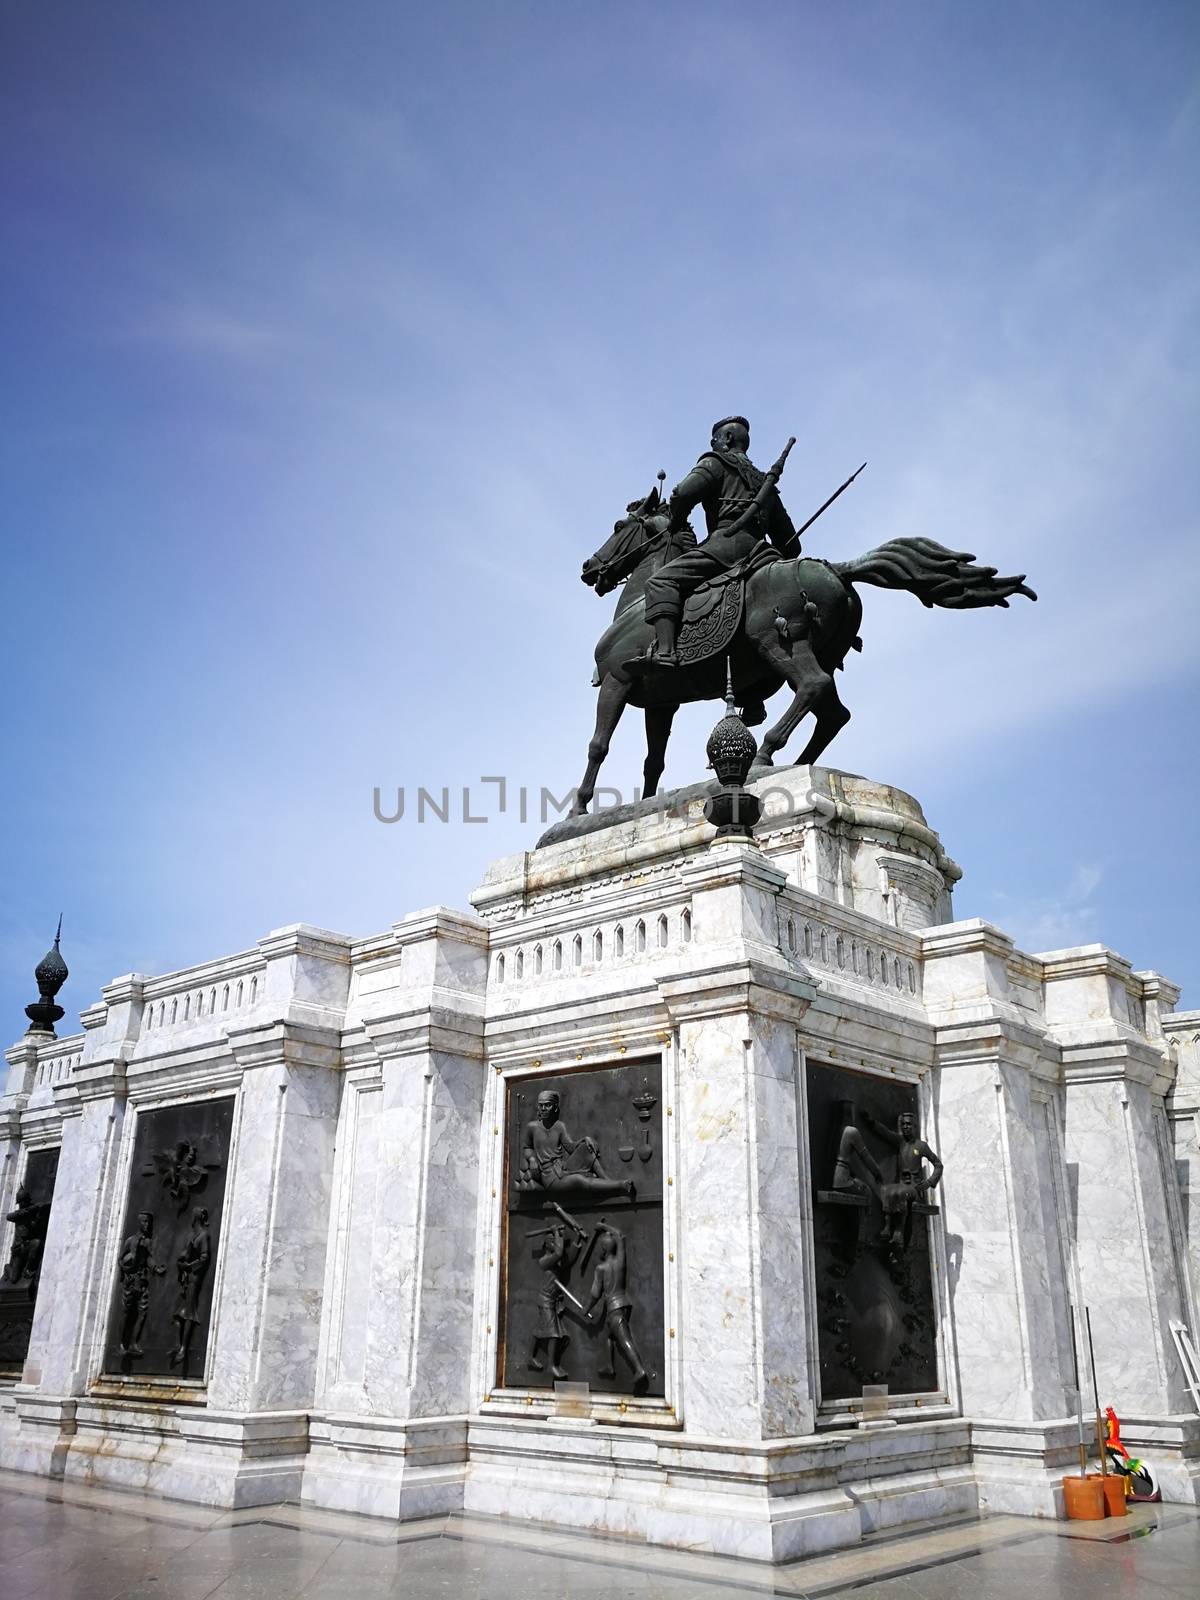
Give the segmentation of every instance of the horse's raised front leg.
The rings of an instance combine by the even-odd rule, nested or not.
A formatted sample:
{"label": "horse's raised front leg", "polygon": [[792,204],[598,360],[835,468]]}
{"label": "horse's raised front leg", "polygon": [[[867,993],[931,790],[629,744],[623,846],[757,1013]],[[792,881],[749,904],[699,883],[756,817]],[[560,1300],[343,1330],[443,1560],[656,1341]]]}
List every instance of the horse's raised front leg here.
{"label": "horse's raised front leg", "polygon": [[760,653],[794,690],[793,700],[779,720],[762,739],[759,760],[768,765],[774,753],[786,743],[804,716],[813,711],[817,717],[817,727],[802,760],[816,759],[808,752],[823,750],[849,718],[849,713],[839,700],[832,675],[821,666],[807,640],[796,641],[788,650],[780,643],[772,640],[760,645]]}
{"label": "horse's raised front leg", "polygon": [[644,766],[643,797],[647,798],[656,794],[665,764],[665,754],[677,706],[646,707],[645,718],[647,741],[647,756]]}
{"label": "horse's raised front leg", "polygon": [[572,815],[584,815],[594,794],[597,777],[601,766],[608,753],[613,733],[620,719],[632,687],[630,682],[609,673],[603,679],[599,690],[595,731],[588,747],[588,763],[572,809]]}

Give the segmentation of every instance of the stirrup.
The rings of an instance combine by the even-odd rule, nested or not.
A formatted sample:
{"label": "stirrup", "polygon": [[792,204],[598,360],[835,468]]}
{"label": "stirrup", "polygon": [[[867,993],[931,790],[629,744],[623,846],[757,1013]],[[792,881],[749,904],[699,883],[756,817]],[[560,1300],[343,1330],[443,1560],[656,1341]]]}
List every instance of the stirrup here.
{"label": "stirrup", "polygon": [[636,674],[643,674],[656,667],[668,670],[678,670],[680,663],[677,649],[666,656],[659,653],[656,646],[652,645],[647,653],[636,656],[624,663],[626,670]]}

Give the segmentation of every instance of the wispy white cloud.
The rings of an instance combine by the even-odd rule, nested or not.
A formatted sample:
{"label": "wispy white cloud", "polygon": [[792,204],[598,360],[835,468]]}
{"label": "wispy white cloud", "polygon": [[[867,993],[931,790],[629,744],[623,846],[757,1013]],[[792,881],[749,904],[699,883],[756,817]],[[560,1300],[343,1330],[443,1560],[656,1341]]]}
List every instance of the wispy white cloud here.
{"label": "wispy white cloud", "polygon": [[290,337],[278,326],[239,316],[212,306],[185,301],[172,305],[147,308],[137,316],[106,330],[103,336],[109,339],[163,346],[223,360],[259,362],[277,353],[290,343]]}
{"label": "wispy white cloud", "polygon": [[1069,878],[1056,893],[1023,901],[997,889],[993,897],[995,908],[989,917],[1012,935],[1019,948],[1031,953],[1040,953],[1100,941],[1100,911],[1095,902],[1095,894],[1104,876],[1103,866],[1095,863],[1077,863]]}

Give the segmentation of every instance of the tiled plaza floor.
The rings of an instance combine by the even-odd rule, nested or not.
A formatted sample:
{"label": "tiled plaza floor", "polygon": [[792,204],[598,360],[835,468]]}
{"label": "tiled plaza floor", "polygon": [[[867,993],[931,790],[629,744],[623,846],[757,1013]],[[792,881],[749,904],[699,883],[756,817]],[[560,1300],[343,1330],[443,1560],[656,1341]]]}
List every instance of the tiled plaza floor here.
{"label": "tiled plaza floor", "polygon": [[153,1498],[0,1473],[0,1600],[382,1600],[453,1596],[457,1600],[617,1600],[723,1600],[756,1595],[857,1596],[864,1600],[1118,1600],[1128,1597],[1196,1600],[1200,1593],[1200,1512],[1178,1507],[1141,1508],[1125,1522],[1068,1525],[1005,1517],[963,1521],[869,1541],[856,1549],[775,1569],[482,1519],[455,1518],[405,1525],[279,1506],[234,1513],[214,1512]]}

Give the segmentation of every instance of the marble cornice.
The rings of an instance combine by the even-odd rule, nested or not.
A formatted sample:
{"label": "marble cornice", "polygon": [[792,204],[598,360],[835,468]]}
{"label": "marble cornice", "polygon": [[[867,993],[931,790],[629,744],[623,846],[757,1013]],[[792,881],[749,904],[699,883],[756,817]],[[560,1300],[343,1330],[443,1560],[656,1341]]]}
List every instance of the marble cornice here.
{"label": "marble cornice", "polygon": [[1195,1036],[1193,1042],[1200,1043],[1200,1011],[1192,1011],[1170,1013],[1162,1017],[1162,1028],[1165,1036],[1174,1044],[1186,1043],[1185,1035],[1191,1034]]}
{"label": "marble cornice", "polygon": [[70,1115],[73,1108],[108,1099],[123,1100],[126,1095],[127,1060],[121,1055],[107,1059],[87,1061],[80,1065],[70,1079],[54,1086],[54,1103],[62,1109],[63,1115]]}
{"label": "marble cornice", "polygon": [[769,894],[778,894],[788,882],[786,873],[772,864],[756,845],[748,842],[728,841],[713,845],[704,853],[688,858],[679,865],[679,876],[684,885],[695,894],[734,885],[745,885]]}
{"label": "marble cornice", "polygon": [[236,1090],[242,1079],[244,1068],[227,1054],[219,1060],[208,1059],[192,1062],[159,1060],[137,1067],[131,1066],[126,1081],[126,1095],[132,1105],[171,1097],[189,1098],[211,1092]]}
{"label": "marble cornice", "polygon": [[658,1053],[671,1037],[671,1022],[664,1006],[660,1003],[618,1017],[598,1011],[563,1019],[563,1026],[524,1027],[512,1033],[494,1033],[489,1029],[487,1060],[498,1069],[565,1057],[591,1060],[610,1060],[623,1055],[632,1057]]}
{"label": "marble cornice", "polygon": [[[349,965],[352,942],[349,936],[303,924],[295,924],[271,931],[257,942],[257,952],[268,961],[295,956],[313,956],[331,964]],[[184,974],[171,974],[172,979]]]}
{"label": "marble cornice", "polygon": [[392,931],[394,942],[400,946],[431,938],[444,939],[459,943],[471,944],[486,950],[489,942],[489,930],[487,924],[473,914],[438,905],[419,910],[407,915],[394,925]]}
{"label": "marble cornice", "polygon": [[461,996],[453,996],[455,1003],[416,1006],[410,1009],[388,1011],[360,1018],[357,1026],[366,1037],[373,1053],[381,1061],[436,1052],[482,1060],[484,1053],[484,1027],[482,1001],[473,1000],[469,1006],[463,1005]]}
{"label": "marble cornice", "polygon": [[1001,930],[982,919],[971,919],[917,931],[915,936],[920,942],[926,959],[973,954],[991,955],[1006,962],[1014,955],[1015,948],[1013,940]]}
{"label": "marble cornice", "polygon": [[229,1047],[238,1068],[244,1071],[274,1065],[319,1067],[335,1070],[341,1066],[341,1028],[330,1024],[320,1025],[290,1018],[230,1027],[227,1033]]}
{"label": "marble cornice", "polygon": [[992,995],[977,994],[971,998],[948,1005],[927,1005],[925,1013],[932,1027],[940,1032],[944,1029],[970,1027],[997,1027],[1010,1030],[1016,1035],[1021,1033],[1047,1040],[1051,1037],[1040,1017],[1034,1019],[1028,1010],[1017,1005],[1013,1001]]}
{"label": "marble cornice", "polygon": [[369,1037],[360,1023],[356,1023],[344,1031],[341,1038],[342,1073],[377,1073],[380,1065],[380,1059]]}
{"label": "marble cornice", "polygon": [[141,999],[144,988],[151,981],[146,975],[139,973],[129,973],[117,977],[101,987],[101,1001],[92,1010],[107,1009],[124,1004],[135,1004]]}
{"label": "marble cornice", "polygon": [[802,1041],[807,1054],[848,1066],[881,1067],[900,1066],[905,1072],[920,1076],[928,1072],[934,1061],[932,1030],[916,1019],[904,1019],[906,1029],[900,1030],[896,1015],[840,1004],[829,1006],[820,996],[804,1016]]}
{"label": "marble cornice", "polygon": [[191,1072],[209,1065],[218,1072],[228,1063],[230,1052],[228,1032],[223,1026],[205,1038],[184,1042],[169,1044],[165,1048],[134,1052],[127,1062],[127,1073],[130,1078],[154,1072],[186,1071]]}
{"label": "marble cornice", "polygon": [[1044,981],[1049,982],[1075,978],[1101,976],[1113,979],[1128,987],[1133,976],[1131,964],[1109,948],[1099,945],[1090,945],[1053,952],[1038,953],[1036,957],[1041,966]]}
{"label": "marble cornice", "polygon": [[806,1059],[843,1068],[892,1076],[908,1081],[919,1081],[928,1075],[933,1065],[928,1053],[897,1049],[891,1042],[864,1040],[852,1034],[817,1033],[809,1029],[810,1011],[800,1040]]}
{"label": "marble cornice", "polygon": [[1138,1037],[1101,1036],[1090,1039],[1065,1040],[1061,1042],[1064,1082],[1069,1086],[1075,1084],[1125,1081],[1140,1084],[1158,1095],[1167,1095],[1174,1081],[1176,1066],[1169,1053]]}
{"label": "marble cornice", "polygon": [[976,1065],[1006,1066],[1017,1068],[1056,1087],[1062,1080],[1062,1055],[1059,1044],[1042,1031],[1012,1017],[995,1015],[990,1017],[937,1022],[934,1049],[938,1068],[944,1070]]}
{"label": "marble cornice", "polygon": [[658,980],[658,989],[673,1025],[709,1018],[749,1012],[795,1023],[802,1021],[818,992],[812,982],[793,973],[751,959],[698,969]]}
{"label": "marble cornice", "polygon": [[350,947],[351,965],[356,967],[399,964],[407,947],[431,939],[469,945],[487,950],[491,934],[488,925],[474,915],[443,906],[433,906],[410,914],[382,933],[355,940]]}
{"label": "marble cornice", "polygon": [[938,1050],[953,1051],[960,1040],[966,1047],[1003,1048],[1007,1046],[1017,1051],[1047,1056],[1057,1065],[1061,1055],[1060,1044],[1056,1037],[1013,1007],[984,1005],[954,1011],[930,1012],[929,1017]]}
{"label": "marble cornice", "polygon": [[44,1105],[33,1108],[26,1108],[20,1123],[20,1139],[23,1146],[28,1149],[53,1147],[61,1141],[64,1118],[59,1108],[53,1105]]}
{"label": "marble cornice", "polygon": [[[41,1038],[36,1035],[26,1034],[5,1050],[4,1057],[10,1066],[36,1065],[41,1049]],[[61,1047],[63,1041],[53,1041]],[[78,1040],[82,1036],[75,1036]]]}
{"label": "marble cornice", "polygon": [[1164,1027],[1173,1007],[1177,1004],[1182,992],[1181,988],[1161,974],[1153,970],[1134,971],[1133,978],[1140,984],[1142,998],[1149,1001],[1156,1001],[1163,1010],[1162,1020]]}
{"label": "marble cornice", "polygon": [[489,1012],[485,1031],[489,1038],[502,1034],[545,1034],[556,1029],[568,1030],[575,1018],[619,1018],[625,1027],[628,1019],[651,1015],[666,1018],[656,982],[651,978],[632,989],[617,989],[584,995],[558,995],[544,990],[529,1003],[502,1011],[494,1010]]}
{"label": "marble cornice", "polygon": [[23,1112],[28,1099],[26,1095],[5,1096],[4,1103],[0,1103],[0,1139],[18,1139],[21,1134]]}
{"label": "marble cornice", "polygon": [[9,1094],[29,1096],[35,1086],[39,1057],[38,1046],[27,1036],[4,1052],[9,1069],[6,1082],[6,1089]]}

